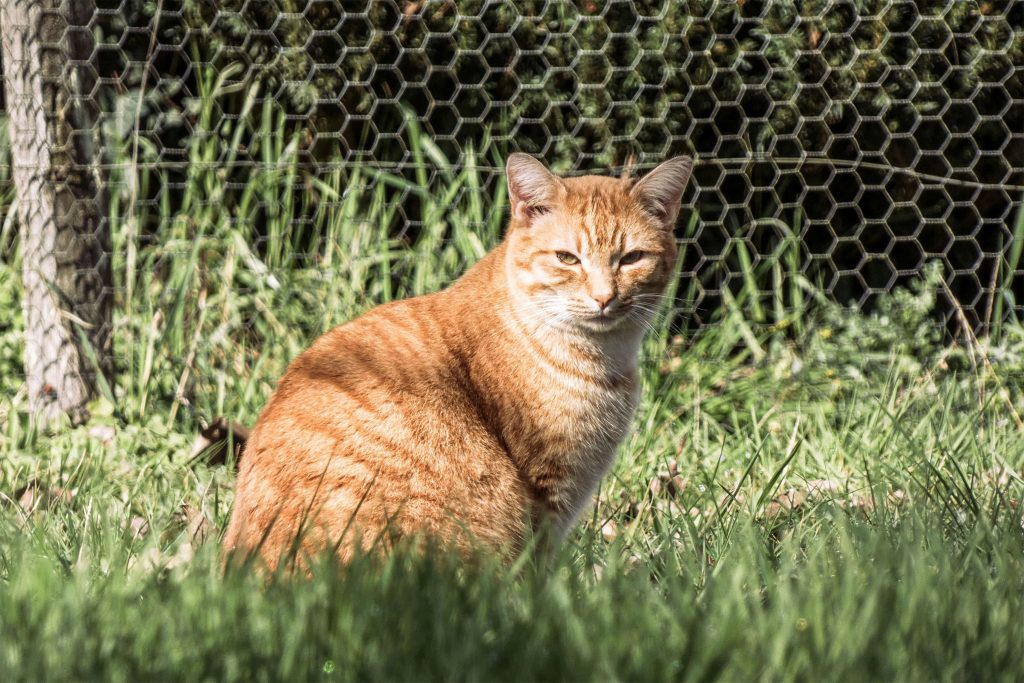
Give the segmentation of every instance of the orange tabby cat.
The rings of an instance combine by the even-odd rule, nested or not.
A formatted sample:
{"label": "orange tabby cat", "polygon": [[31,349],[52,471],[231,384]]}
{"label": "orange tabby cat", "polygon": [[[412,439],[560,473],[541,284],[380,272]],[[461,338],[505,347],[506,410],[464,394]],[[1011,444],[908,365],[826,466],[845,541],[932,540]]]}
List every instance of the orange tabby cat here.
{"label": "orange tabby cat", "polygon": [[301,556],[332,546],[344,559],[357,544],[367,547],[405,535],[425,535],[462,550],[480,542],[510,556],[520,550],[529,525],[549,525],[557,536],[564,535],[590,499],[627,432],[638,401],[637,358],[643,334],[673,270],[677,252],[672,230],[692,165],[690,157],[671,158],[637,182],[596,176],[561,179],[528,155],[513,154],[506,165],[512,216],[505,240],[448,289],[435,294],[383,305],[325,334],[291,364],[251,433],[239,471],[234,512],[224,542],[226,551],[258,552],[272,569],[286,551],[297,550]]}

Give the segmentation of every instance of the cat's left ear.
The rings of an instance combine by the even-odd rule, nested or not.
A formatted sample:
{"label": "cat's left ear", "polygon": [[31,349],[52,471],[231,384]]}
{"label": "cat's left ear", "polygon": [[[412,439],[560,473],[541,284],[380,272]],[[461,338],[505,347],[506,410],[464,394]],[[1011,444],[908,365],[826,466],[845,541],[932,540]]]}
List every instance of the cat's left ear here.
{"label": "cat's left ear", "polygon": [[687,156],[678,156],[664,162],[642,178],[632,188],[629,193],[668,230],[672,230],[679,213],[682,195],[692,173],[693,159]]}

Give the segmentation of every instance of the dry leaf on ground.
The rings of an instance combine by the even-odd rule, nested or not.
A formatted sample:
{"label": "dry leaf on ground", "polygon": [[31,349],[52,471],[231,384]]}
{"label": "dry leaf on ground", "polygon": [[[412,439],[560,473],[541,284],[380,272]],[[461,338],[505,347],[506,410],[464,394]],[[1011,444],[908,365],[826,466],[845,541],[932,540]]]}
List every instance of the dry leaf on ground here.
{"label": "dry leaf on ground", "polygon": [[207,427],[201,430],[194,440],[191,454],[192,462],[203,461],[211,465],[222,465],[227,463],[228,446],[229,438],[234,448],[236,465],[244,455],[244,447],[252,430],[240,423],[220,417]]}
{"label": "dry leaf on ground", "polygon": [[69,505],[73,500],[74,496],[70,491],[58,486],[45,486],[37,480],[33,480],[16,492],[14,497],[19,505],[26,514],[30,513],[39,508],[50,509],[59,505]]}

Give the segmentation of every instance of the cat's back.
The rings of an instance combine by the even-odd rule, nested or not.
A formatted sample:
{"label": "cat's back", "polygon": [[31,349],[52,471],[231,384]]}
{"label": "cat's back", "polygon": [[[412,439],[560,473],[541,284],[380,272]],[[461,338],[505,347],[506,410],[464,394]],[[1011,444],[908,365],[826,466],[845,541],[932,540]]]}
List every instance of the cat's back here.
{"label": "cat's back", "polygon": [[416,391],[426,385],[433,391],[460,378],[454,377],[462,368],[464,357],[474,353],[480,329],[495,325],[496,298],[504,294],[493,283],[494,268],[499,264],[503,250],[499,247],[471,268],[450,289],[379,305],[358,318],[334,328],[320,337],[303,353],[293,361],[279,385],[278,394],[289,395],[296,385],[303,387],[330,385],[351,389],[380,387],[382,383],[392,390],[398,385],[410,391]]}
{"label": "cat's back", "polygon": [[364,314],[325,333],[291,363],[259,420],[263,423],[277,418],[279,414],[298,411],[312,413],[331,407],[332,419],[336,405],[333,401],[387,400],[407,395],[428,400],[440,393],[444,395],[463,387],[464,358],[473,354],[479,328],[488,326],[490,309],[479,305],[480,300],[494,301],[492,273],[497,259],[491,253],[461,277],[450,289],[379,305]]}
{"label": "cat's back", "polygon": [[290,397],[299,392],[314,392],[335,389],[355,393],[383,388],[396,389],[398,384],[413,391],[418,383],[444,381],[451,354],[450,336],[437,318],[438,294],[382,304],[354,320],[334,328],[321,336],[305,351],[293,360],[281,380],[276,395],[267,410],[272,409],[278,398]]}

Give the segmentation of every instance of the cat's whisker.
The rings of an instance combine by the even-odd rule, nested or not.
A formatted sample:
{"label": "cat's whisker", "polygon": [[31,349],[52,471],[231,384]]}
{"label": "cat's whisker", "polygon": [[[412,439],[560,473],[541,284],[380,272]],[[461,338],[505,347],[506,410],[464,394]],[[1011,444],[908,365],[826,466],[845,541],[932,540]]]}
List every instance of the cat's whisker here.
{"label": "cat's whisker", "polygon": [[653,320],[657,317],[659,312],[658,309],[655,309],[638,306],[631,313],[642,316],[649,320]]}
{"label": "cat's whisker", "polygon": [[629,319],[639,323],[645,328],[645,331],[655,333],[658,332],[651,319],[655,312],[653,311],[646,311],[641,307],[631,308],[631,310],[626,314]]}
{"label": "cat's whisker", "polygon": [[630,318],[635,322],[639,323],[644,329],[645,332],[656,332],[656,330],[650,322],[645,319],[641,318]]}

